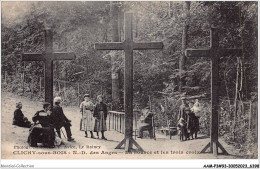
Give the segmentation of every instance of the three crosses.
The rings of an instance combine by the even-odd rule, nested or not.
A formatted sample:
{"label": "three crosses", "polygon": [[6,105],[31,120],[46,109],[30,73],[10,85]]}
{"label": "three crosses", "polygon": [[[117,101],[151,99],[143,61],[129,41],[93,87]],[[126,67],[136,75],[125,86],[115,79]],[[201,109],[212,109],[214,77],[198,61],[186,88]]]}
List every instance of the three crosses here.
{"label": "three crosses", "polygon": [[[130,13],[125,13],[125,42],[99,43],[95,43],[95,49],[100,50],[124,50],[125,54],[125,65],[124,88],[125,128],[125,138],[120,142],[116,148],[119,148],[123,145],[125,145],[125,151],[130,151],[134,144],[140,151],[144,151],[143,150],[132,137],[133,131],[133,50],[154,49],[163,49],[163,42],[140,43],[136,43],[133,41],[132,22],[133,15]],[[210,147],[210,152],[216,155],[219,146],[223,152],[223,153],[227,153],[218,141],[218,83],[219,79],[218,75],[219,71],[219,57],[228,52],[241,52],[241,49],[219,49],[218,44],[218,35],[215,29],[211,28],[211,45],[210,49],[187,49],[185,54],[189,57],[211,57],[212,72],[211,83],[211,101],[212,107],[211,130],[211,142],[201,151],[204,152]],[[45,101],[51,103],[52,103],[53,99],[53,60],[71,60],[75,59],[75,54],[71,53],[61,53],[53,52],[53,38],[52,33],[50,29],[46,29],[44,34],[45,44],[45,53],[28,54],[26,53],[22,55],[22,61],[43,61],[45,64],[45,71],[44,75],[45,81]]]}

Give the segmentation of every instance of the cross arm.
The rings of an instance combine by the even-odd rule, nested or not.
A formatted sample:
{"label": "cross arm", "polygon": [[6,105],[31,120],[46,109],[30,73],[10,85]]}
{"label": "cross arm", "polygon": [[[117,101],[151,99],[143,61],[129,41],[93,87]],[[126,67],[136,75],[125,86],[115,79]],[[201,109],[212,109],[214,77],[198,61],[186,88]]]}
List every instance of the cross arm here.
{"label": "cross arm", "polygon": [[52,54],[52,60],[74,60],[76,57],[77,56],[73,53],[60,52],[56,52]]}
{"label": "cross arm", "polygon": [[22,55],[22,61],[44,61],[44,59],[43,54],[39,53],[25,53],[23,54]]}
{"label": "cross arm", "polygon": [[230,54],[234,55],[238,55],[238,57],[242,55],[242,49],[238,48],[223,48],[225,49],[220,49],[219,48],[218,53],[220,56],[227,55],[232,55]]}
{"label": "cross arm", "polygon": [[147,43],[143,42],[138,42],[140,43],[134,43],[133,45],[133,49],[143,50],[148,49],[162,49],[163,47],[164,46],[162,42],[151,42]]}
{"label": "cross arm", "polygon": [[211,55],[211,50],[209,48],[205,48],[203,49],[186,49],[185,52],[185,56],[190,57],[210,57]]}
{"label": "cross arm", "polygon": [[124,46],[122,42],[111,42],[109,43],[95,43],[94,48],[97,50],[124,50]]}
{"label": "cross arm", "polygon": [[214,55],[216,56],[216,55],[220,57],[221,57],[225,55],[232,54],[232,55],[239,54],[237,55],[241,54],[240,55],[242,54],[242,49],[236,48],[222,48],[212,49],[206,48],[204,49],[186,49],[185,54],[185,56],[190,57],[210,57]]}

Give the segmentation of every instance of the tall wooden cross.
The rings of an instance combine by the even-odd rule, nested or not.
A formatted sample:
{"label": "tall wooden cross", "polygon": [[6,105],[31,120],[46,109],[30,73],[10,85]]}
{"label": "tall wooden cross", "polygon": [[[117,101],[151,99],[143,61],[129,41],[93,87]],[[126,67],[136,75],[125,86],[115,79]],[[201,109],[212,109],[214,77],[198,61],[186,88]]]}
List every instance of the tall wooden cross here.
{"label": "tall wooden cross", "polygon": [[45,93],[45,102],[47,102],[51,103],[52,106],[53,104],[53,61],[56,60],[72,60],[76,57],[74,53],[57,52],[53,52],[53,35],[51,29],[45,29],[44,31],[44,35],[45,51],[42,53],[24,53],[22,56],[22,61],[43,61],[45,66],[44,67],[44,73]]}
{"label": "tall wooden cross", "polygon": [[125,151],[129,151],[132,149],[133,143],[140,151],[144,151],[142,149],[132,137],[133,133],[133,50],[155,49],[162,49],[163,47],[163,42],[137,43],[133,42],[132,21],[133,14],[131,13],[126,13],[125,16],[125,22],[124,26],[125,38],[124,42],[102,43],[96,43],[95,45],[95,49],[100,50],[124,50],[125,54],[125,58],[124,61],[125,65],[124,76],[124,99],[125,121],[125,137],[119,144],[116,148],[120,148],[124,143],[125,145]]}
{"label": "tall wooden cross", "polygon": [[210,153],[212,153],[215,155],[219,154],[218,153],[218,147],[222,150],[223,154],[228,154],[224,147],[219,143],[218,138],[219,118],[218,120],[219,112],[218,114],[219,98],[219,94],[218,96],[219,88],[218,90],[220,78],[219,77],[219,61],[221,56],[226,55],[231,53],[233,54],[237,54],[238,57],[241,52],[242,52],[242,49],[236,49],[220,48],[219,45],[219,40],[218,33],[216,29],[217,28],[211,28],[210,33],[210,48],[204,49],[186,49],[185,54],[188,57],[210,57],[211,59],[211,122],[210,137],[211,141],[205,147],[201,152],[201,153],[205,153],[208,148],[210,148]]}

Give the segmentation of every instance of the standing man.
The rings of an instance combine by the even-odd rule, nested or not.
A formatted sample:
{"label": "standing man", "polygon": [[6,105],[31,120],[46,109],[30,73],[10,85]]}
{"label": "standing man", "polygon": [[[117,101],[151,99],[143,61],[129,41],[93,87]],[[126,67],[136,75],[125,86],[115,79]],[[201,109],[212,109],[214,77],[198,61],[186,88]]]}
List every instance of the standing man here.
{"label": "standing man", "polygon": [[104,133],[107,129],[106,125],[107,113],[107,106],[104,102],[103,104],[103,96],[101,95],[99,95],[97,96],[98,102],[95,107],[94,110],[94,114],[95,122],[94,131],[98,133],[100,131],[101,131],[102,137],[102,139],[107,140],[107,138],[105,138]]}
{"label": "standing man", "polygon": [[53,122],[55,128],[57,132],[59,137],[61,138],[60,130],[63,126],[65,128],[67,136],[67,140],[70,141],[74,141],[74,138],[70,137],[72,136],[70,126],[71,128],[71,122],[65,115],[61,106],[60,107],[61,99],[60,97],[55,97],[54,100],[54,105],[53,110],[51,115],[51,119],[55,120]]}
{"label": "standing man", "polygon": [[182,103],[179,110],[178,125],[178,126],[180,130],[179,133],[180,131],[181,140],[182,140],[184,136],[185,137],[185,141],[189,136],[189,135],[187,131],[188,113],[189,115],[190,110],[188,102],[184,99],[186,98],[182,98]]}
{"label": "standing man", "polygon": [[190,111],[189,105],[188,104],[186,100],[184,99],[186,98],[182,98],[182,103],[180,107],[178,120],[182,118],[186,121],[184,122],[187,122],[188,114]]}

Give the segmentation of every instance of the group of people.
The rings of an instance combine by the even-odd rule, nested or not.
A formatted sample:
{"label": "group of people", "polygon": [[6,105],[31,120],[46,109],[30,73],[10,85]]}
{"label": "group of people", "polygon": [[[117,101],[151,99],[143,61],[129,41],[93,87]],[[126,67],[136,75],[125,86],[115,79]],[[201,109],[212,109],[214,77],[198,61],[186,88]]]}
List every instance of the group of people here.
{"label": "group of people", "polygon": [[[46,102],[43,105],[43,110],[37,111],[32,119],[33,123],[30,122],[23,114],[21,110],[22,108],[22,103],[18,102],[16,105],[16,109],[14,112],[13,125],[30,128],[29,133],[28,141],[29,145],[35,147],[40,142],[45,144],[50,147],[54,147],[55,137],[56,133],[59,138],[61,138],[61,128],[64,127],[66,132],[68,141],[74,141],[74,138],[72,138],[71,127],[71,121],[65,115],[61,106],[60,105],[61,101],[61,97],[54,97],[54,104],[53,109],[50,103]],[[99,138],[99,132],[101,132],[101,139],[107,140],[104,133],[107,129],[106,125],[107,113],[108,115],[107,105],[103,101],[103,96],[99,95],[97,98],[98,101],[96,105],[94,105],[90,98],[90,94],[84,94],[84,101],[80,105],[80,111],[82,116],[80,126],[81,130],[85,131],[85,137],[88,137],[88,131],[90,134],[90,138],[97,139],[92,132],[97,132],[97,138]],[[196,99],[194,105],[192,102],[188,103],[187,99],[182,99],[182,104],[180,107],[178,121],[178,127],[180,130],[180,135],[186,139],[193,138],[193,134],[195,134],[195,138],[197,138],[197,133],[199,130],[199,119],[200,105],[198,99]],[[141,119],[141,124],[139,128],[139,138],[143,138],[143,132],[148,129],[151,139],[153,136],[153,118],[154,114],[150,111],[149,106],[143,110],[143,115]]]}
{"label": "group of people", "polygon": [[[54,104],[53,109],[50,103],[46,102],[43,105],[43,110],[37,111],[32,118],[33,124],[26,118],[22,112],[22,103],[18,102],[16,105],[16,109],[14,112],[13,125],[17,125],[17,126],[30,128],[29,131],[28,142],[30,146],[35,147],[37,146],[37,143],[43,143],[43,145],[51,148],[55,147],[55,137],[57,132],[58,138],[61,138],[61,128],[64,127],[66,132],[68,141],[74,141],[74,138],[72,138],[71,127],[71,120],[68,119],[64,113],[62,108],[60,105],[61,101],[61,97],[54,97]],[[85,131],[85,135],[87,138],[87,131],[90,131],[91,138],[95,138],[93,134],[93,131],[97,132],[101,131],[102,139],[107,140],[104,135],[104,133],[106,130],[107,106],[103,102],[103,96],[99,95],[97,98],[99,102],[94,106],[90,100],[88,94],[86,94],[83,101],[80,106],[80,110],[82,114],[82,125]]]}
{"label": "group of people", "polygon": [[180,107],[178,121],[178,127],[180,131],[180,139],[183,140],[183,136],[185,140],[189,139],[191,136],[193,140],[193,134],[195,134],[195,138],[197,138],[197,133],[199,130],[200,106],[198,99],[196,99],[194,105],[191,101],[190,104],[186,99],[182,99],[182,104]]}
{"label": "group of people", "polygon": [[71,122],[65,115],[61,106],[60,105],[61,101],[61,97],[55,97],[54,100],[54,104],[53,108],[51,108],[51,104],[47,102],[43,103],[43,110],[37,111],[33,117],[32,118],[33,123],[32,123],[25,117],[24,116],[21,110],[22,108],[22,103],[20,102],[19,101],[16,105],[16,109],[14,112],[13,125],[14,125],[31,128],[29,130],[28,142],[30,146],[35,147],[37,146],[37,143],[44,143],[44,145],[49,147],[52,148],[56,146],[54,145],[55,139],[55,130],[59,138],[60,136],[61,138],[60,130],[63,126],[65,128],[67,135],[67,141],[71,141],[75,140],[72,137],[70,126],[71,128]]}
{"label": "group of people", "polygon": [[100,94],[97,98],[98,102],[94,107],[94,105],[90,99],[89,93],[84,95],[84,100],[80,105],[80,112],[82,113],[81,128],[81,129],[85,131],[85,137],[88,137],[88,131],[90,132],[91,138],[95,139],[93,132],[96,132],[97,134],[97,138],[99,138],[99,133],[100,131],[102,135],[101,139],[107,140],[108,139],[104,136],[104,132],[108,129],[106,128],[107,110],[107,106],[103,101],[103,96],[101,95]]}

